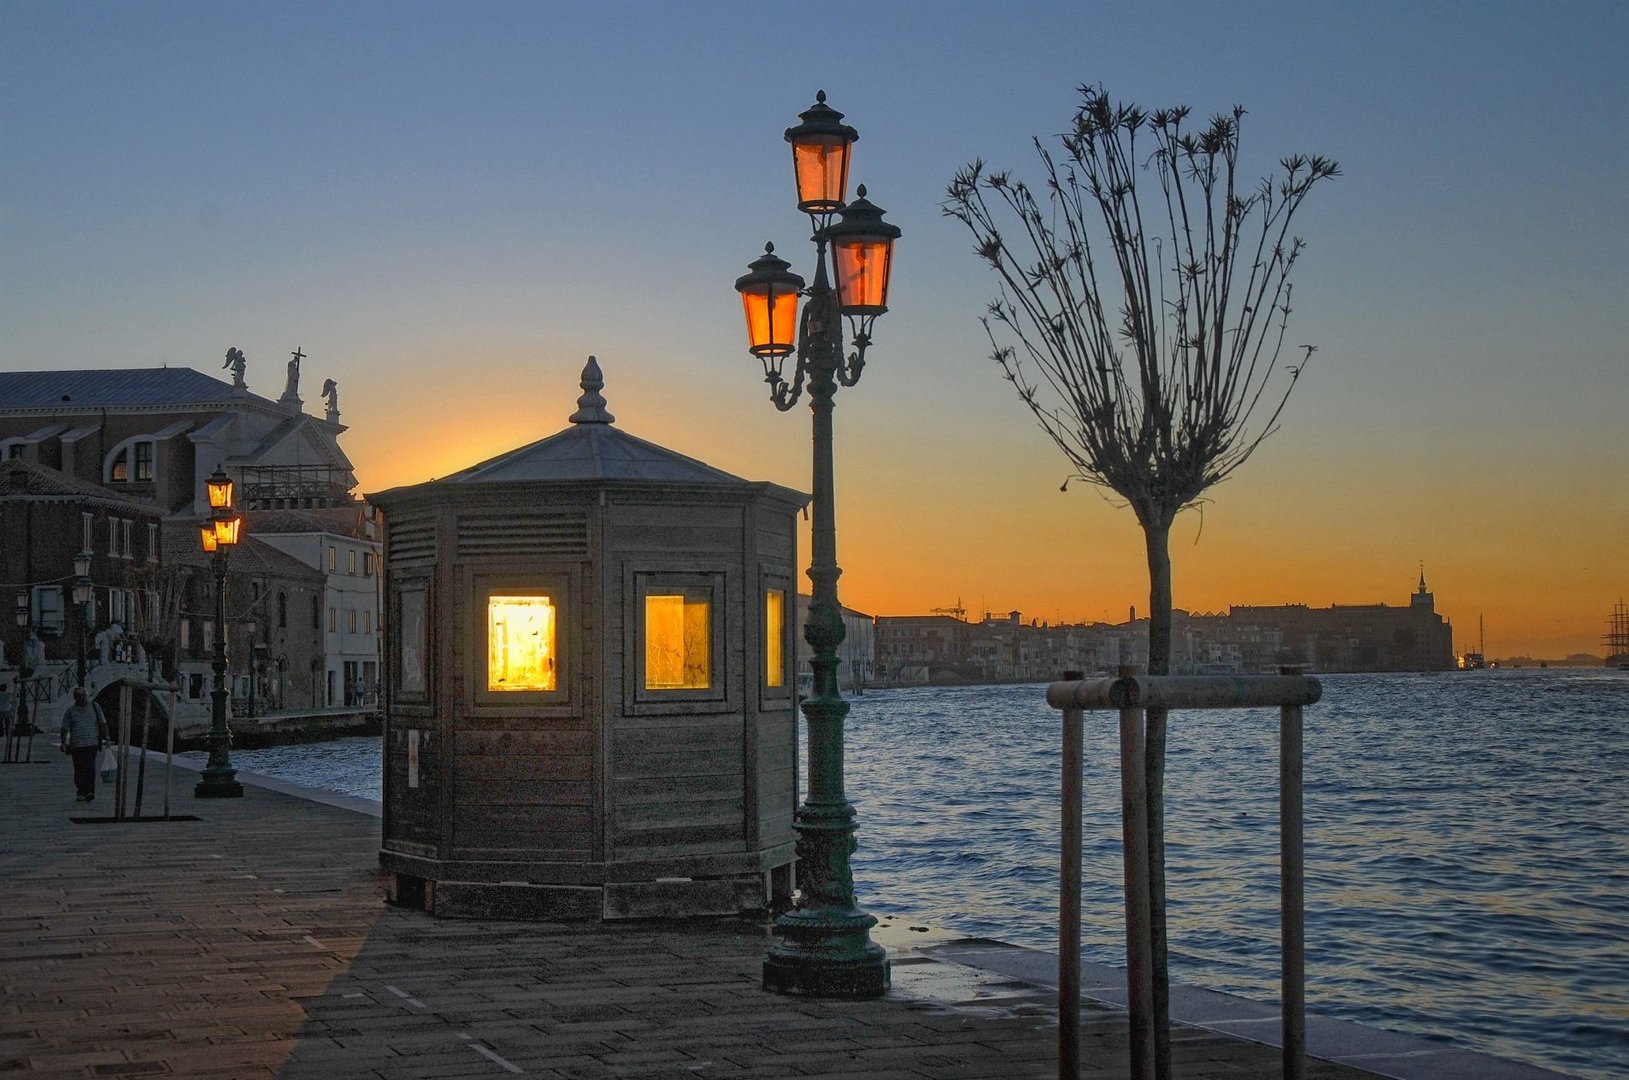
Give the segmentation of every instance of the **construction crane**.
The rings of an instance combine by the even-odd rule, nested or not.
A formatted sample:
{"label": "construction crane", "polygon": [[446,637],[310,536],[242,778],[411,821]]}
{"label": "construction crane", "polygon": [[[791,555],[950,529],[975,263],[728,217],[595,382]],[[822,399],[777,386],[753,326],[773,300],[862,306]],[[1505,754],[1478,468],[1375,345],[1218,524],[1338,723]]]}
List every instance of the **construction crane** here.
{"label": "construction crane", "polygon": [[940,614],[949,615],[959,621],[965,621],[966,610],[962,605],[960,598],[958,598],[954,607],[938,607],[931,609],[931,614]]}

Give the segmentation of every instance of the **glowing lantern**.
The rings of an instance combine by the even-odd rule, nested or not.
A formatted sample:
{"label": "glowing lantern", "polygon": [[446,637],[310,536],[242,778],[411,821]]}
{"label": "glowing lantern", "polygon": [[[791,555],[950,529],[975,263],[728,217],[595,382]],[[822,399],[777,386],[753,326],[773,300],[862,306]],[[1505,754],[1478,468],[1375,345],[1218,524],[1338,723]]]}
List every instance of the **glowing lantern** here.
{"label": "glowing lantern", "polygon": [[798,209],[811,214],[831,214],[844,206],[851,147],[858,137],[856,129],[840,123],[844,115],[826,106],[824,91],[819,91],[815,104],[800,115],[801,123],[786,130],[784,137],[792,146],[798,195]]}
{"label": "glowing lantern", "polygon": [[206,522],[200,528],[200,535],[202,550],[206,553],[214,553],[217,549],[215,525],[213,522]]}
{"label": "glowing lantern", "polygon": [[899,228],[883,220],[883,210],[865,198],[865,187],[860,185],[855,202],[843,210],[840,220],[826,229],[826,235],[832,246],[838,308],[844,315],[875,316],[886,311],[893,245],[902,232]]}
{"label": "glowing lantern", "polygon": [[488,601],[488,664],[487,687],[488,691],[554,691],[557,687],[556,607],[549,596],[491,595]]}
{"label": "glowing lantern", "polygon": [[[237,545],[242,521],[242,517],[232,516],[222,516],[214,519],[212,523],[216,548],[225,547],[231,547]],[[205,551],[212,550],[206,546]]]}
{"label": "glowing lantern", "polygon": [[230,510],[233,505],[234,483],[219,465],[215,472],[207,479],[206,483],[209,505],[213,511]]}
{"label": "glowing lantern", "polygon": [[804,280],[789,269],[790,264],[773,254],[773,244],[766,244],[765,253],[749,264],[749,273],[738,278],[734,285],[742,296],[749,337],[749,349],[753,355],[765,359],[782,358],[794,352],[797,327],[797,307]]}

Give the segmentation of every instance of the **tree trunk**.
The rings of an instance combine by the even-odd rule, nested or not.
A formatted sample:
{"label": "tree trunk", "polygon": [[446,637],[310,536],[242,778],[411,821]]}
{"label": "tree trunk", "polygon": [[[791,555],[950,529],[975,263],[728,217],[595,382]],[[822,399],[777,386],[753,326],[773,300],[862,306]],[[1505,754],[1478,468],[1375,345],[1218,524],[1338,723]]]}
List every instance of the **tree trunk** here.
{"label": "tree trunk", "polygon": [[[1171,1077],[1169,1030],[1169,982],[1166,907],[1164,805],[1163,800],[1166,748],[1167,714],[1165,709],[1149,709],[1146,714],[1145,740],[1152,963],[1155,1076],[1162,1080]],[[1170,520],[1164,514],[1143,521],[1150,582],[1149,675],[1162,676],[1170,674],[1173,607],[1169,547]]]}

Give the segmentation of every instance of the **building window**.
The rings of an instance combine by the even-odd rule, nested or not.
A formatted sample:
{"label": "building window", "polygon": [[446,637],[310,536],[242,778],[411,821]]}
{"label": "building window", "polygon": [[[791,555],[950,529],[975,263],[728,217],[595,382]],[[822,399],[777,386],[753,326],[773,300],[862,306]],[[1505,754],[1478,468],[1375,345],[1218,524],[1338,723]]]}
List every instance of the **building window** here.
{"label": "building window", "polygon": [[644,688],[648,690],[685,690],[708,689],[712,683],[712,590],[705,586],[655,587],[644,595]]}
{"label": "building window", "polygon": [[354,576],[357,572],[357,552],[353,549],[348,549],[347,554],[347,573]]}
{"label": "building window", "polygon": [[785,686],[786,666],[786,635],[785,602],[786,594],[783,589],[766,589],[765,632],[764,638],[766,657],[765,686],[773,689]]}
{"label": "building window", "polygon": [[187,651],[190,647],[190,629],[191,621],[188,619],[182,619],[179,623],[179,649],[183,652]]}
{"label": "building window", "polygon": [[154,463],[154,443],[147,441],[135,443],[134,449],[135,463],[135,481],[140,482],[149,482],[153,481]]}
{"label": "building window", "polygon": [[724,663],[723,572],[635,572],[630,640],[627,647],[635,659],[632,686],[635,709],[641,704],[658,706],[657,711],[681,707],[693,701],[721,701],[727,696]]}
{"label": "building window", "polygon": [[373,576],[375,573],[375,555],[371,552],[364,552],[364,576]]}
{"label": "building window", "polygon": [[4,454],[0,455],[0,459],[7,460],[16,460],[22,458],[27,444],[19,440],[4,444]]}
{"label": "building window", "polygon": [[328,632],[337,632],[337,615],[335,606],[329,606],[327,609],[327,628]]}
{"label": "building window", "polygon": [[554,691],[558,689],[558,618],[554,598],[548,595],[510,595],[494,593],[487,598],[487,690],[497,692],[530,691]]}
{"label": "building window", "polygon": [[149,522],[147,528],[147,561],[156,563],[159,558],[158,527],[156,523]]}
{"label": "building window", "polygon": [[119,519],[109,517],[108,522],[108,530],[109,544],[108,551],[109,555],[115,557],[119,555]]}
{"label": "building window", "polygon": [[109,481],[115,483],[124,483],[129,481],[129,448],[123,448],[116,452],[110,465],[108,477]]}
{"label": "building window", "polygon": [[278,595],[277,617],[279,630],[287,627],[287,593],[281,590]]}
{"label": "building window", "polygon": [[129,519],[120,520],[120,533],[122,549],[122,557],[129,559],[133,557],[132,536],[133,521]]}
{"label": "building window", "polygon": [[92,536],[94,515],[88,512],[82,512],[82,542],[80,546],[80,551],[91,551],[93,540]]}
{"label": "building window", "polygon": [[204,619],[200,620],[202,642],[207,646],[214,641],[214,628],[215,624],[213,619]]}
{"label": "building window", "polygon": [[33,627],[41,631],[60,633],[65,629],[64,595],[61,587],[56,585],[35,585],[32,591],[32,601],[31,622]]}
{"label": "building window", "polygon": [[362,620],[362,633],[367,634],[372,634],[371,612],[365,609],[361,612]]}
{"label": "building window", "polygon": [[333,546],[328,546],[328,570],[332,572],[337,570],[337,549]]}
{"label": "building window", "polygon": [[352,634],[357,633],[357,613],[355,609],[347,609],[346,614],[346,632]]}

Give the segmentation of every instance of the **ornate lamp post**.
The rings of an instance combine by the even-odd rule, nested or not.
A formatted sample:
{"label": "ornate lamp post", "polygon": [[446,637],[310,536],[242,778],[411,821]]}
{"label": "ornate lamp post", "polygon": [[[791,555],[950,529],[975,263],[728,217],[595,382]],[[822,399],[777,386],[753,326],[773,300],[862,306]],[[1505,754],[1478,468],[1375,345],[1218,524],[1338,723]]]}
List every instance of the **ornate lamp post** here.
{"label": "ornate lamp post", "polygon": [[212,554],[211,564],[215,580],[216,595],[213,650],[212,723],[208,743],[208,761],[193,794],[201,798],[242,797],[244,788],[235,779],[235,768],[231,765],[229,753],[231,738],[227,715],[229,694],[226,684],[227,659],[225,613],[226,572],[229,550],[238,543],[241,518],[233,515],[233,482],[219,466],[206,482],[212,514],[210,520],[202,525],[200,537],[203,550]]}
{"label": "ornate lamp post", "polygon": [[89,551],[82,551],[73,559],[74,575],[71,587],[71,597],[76,610],[79,623],[77,666],[77,685],[84,688],[87,684],[87,653],[86,640],[92,620],[91,603],[93,592],[93,584],[89,576],[89,570],[92,557]]}
{"label": "ornate lamp post", "polygon": [[[814,588],[804,635],[812,650],[813,694],[801,704],[808,727],[808,795],[796,813],[800,895],[796,906],[776,921],[777,942],[763,961],[763,986],[777,992],[852,999],[879,997],[890,983],[886,950],[868,939],[876,920],[856,905],[849,858],[854,848],[854,810],[844,792],[843,725],[849,707],[838,692],[838,647],[846,636],[838,596],[833,490],[832,417],[836,389],[859,382],[874,320],[885,311],[893,241],[901,234],[866,197],[863,185],[854,203],[845,203],[850,149],[859,134],[826,104],[823,92],[784,137],[792,146],[800,209],[810,215],[818,261],[813,284],[809,288],[769,246],[735,285],[743,298],[751,353],[761,359],[772,402],[783,412],[797,403],[807,383],[813,417],[813,510],[810,579]],[[851,320],[853,352],[844,358],[840,314]],[[799,333],[794,337],[799,296],[808,297]],[[790,384],[783,374],[784,361],[795,354],[796,366]],[[828,278],[828,248],[835,288]]]}

